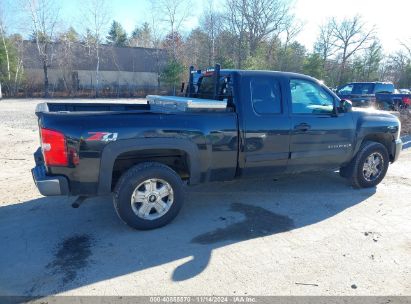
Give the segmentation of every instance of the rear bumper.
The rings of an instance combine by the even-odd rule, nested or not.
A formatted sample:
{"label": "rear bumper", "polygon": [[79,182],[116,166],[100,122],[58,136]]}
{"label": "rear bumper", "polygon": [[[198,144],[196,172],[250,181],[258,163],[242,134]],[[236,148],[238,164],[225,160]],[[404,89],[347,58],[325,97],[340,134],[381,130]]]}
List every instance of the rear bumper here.
{"label": "rear bumper", "polygon": [[395,151],[392,151],[393,158],[392,162],[395,162],[397,160],[402,149],[403,144],[401,139],[397,139],[399,140],[395,140],[393,144],[393,150]]}
{"label": "rear bumper", "polygon": [[46,169],[44,165],[36,165],[36,167],[31,170],[34,181],[39,191],[42,195],[46,196],[69,195],[69,186],[67,178],[63,176],[46,176]]}

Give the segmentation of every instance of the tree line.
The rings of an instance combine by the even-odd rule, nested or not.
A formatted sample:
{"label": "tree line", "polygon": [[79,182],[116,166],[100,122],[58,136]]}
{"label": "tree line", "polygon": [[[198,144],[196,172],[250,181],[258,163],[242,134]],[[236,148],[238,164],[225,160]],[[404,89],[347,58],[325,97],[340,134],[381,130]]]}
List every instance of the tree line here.
{"label": "tree line", "polygon": [[[219,63],[225,68],[272,70],[287,71],[307,74],[322,80],[330,87],[336,87],[348,81],[393,81],[398,87],[411,88],[411,44],[404,41],[398,45],[398,50],[390,54],[384,52],[375,27],[366,23],[359,14],[342,20],[332,17],[319,27],[316,40],[310,52],[297,38],[305,25],[294,16],[290,1],[284,0],[226,0],[217,8],[212,0],[208,0],[205,4],[197,27],[187,31],[186,22],[191,15],[192,0],[151,0],[147,17],[131,33],[127,33],[119,21],[112,20],[108,4],[105,0],[83,0],[81,31],[78,32],[73,24],[62,24],[60,11],[57,0],[22,0],[19,9],[22,14],[27,17],[30,37],[25,37],[21,34],[8,32],[8,20],[4,13],[4,7],[0,6],[0,81],[3,85],[3,90],[10,95],[16,94],[21,86],[29,80],[25,78],[22,46],[27,38],[36,44],[37,60],[41,61],[44,77],[44,95],[49,96],[48,72],[52,60],[58,60],[63,68],[70,69],[71,61],[76,60],[72,55],[73,44],[80,44],[95,63],[95,96],[99,96],[100,84],[100,69],[103,45],[118,47],[141,47],[167,50],[167,62],[157,68],[159,85],[168,85],[175,93],[181,81],[185,80],[188,67],[192,65],[201,68],[209,67]],[[57,42],[60,46],[57,52],[53,49]]]}

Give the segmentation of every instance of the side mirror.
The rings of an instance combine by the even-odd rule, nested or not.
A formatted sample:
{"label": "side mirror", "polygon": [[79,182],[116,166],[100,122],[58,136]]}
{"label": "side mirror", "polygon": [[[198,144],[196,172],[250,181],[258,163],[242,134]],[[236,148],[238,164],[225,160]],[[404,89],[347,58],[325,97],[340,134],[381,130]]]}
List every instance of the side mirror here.
{"label": "side mirror", "polygon": [[352,109],[352,102],[350,100],[346,99],[341,99],[340,102],[339,110],[343,113],[346,113],[351,111]]}

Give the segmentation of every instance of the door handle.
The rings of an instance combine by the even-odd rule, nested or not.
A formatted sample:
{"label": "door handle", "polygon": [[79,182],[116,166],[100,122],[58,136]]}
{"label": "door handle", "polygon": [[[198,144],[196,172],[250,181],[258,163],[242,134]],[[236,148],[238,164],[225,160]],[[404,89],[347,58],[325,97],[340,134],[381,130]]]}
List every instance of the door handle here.
{"label": "door handle", "polygon": [[305,132],[311,129],[311,126],[309,124],[305,123],[302,123],[297,125],[293,128],[296,130]]}

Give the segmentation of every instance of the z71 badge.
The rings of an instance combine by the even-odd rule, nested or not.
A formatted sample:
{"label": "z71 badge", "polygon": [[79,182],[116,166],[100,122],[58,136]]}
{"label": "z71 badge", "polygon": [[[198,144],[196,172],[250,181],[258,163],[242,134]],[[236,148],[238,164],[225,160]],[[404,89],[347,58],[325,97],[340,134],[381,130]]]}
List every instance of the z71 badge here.
{"label": "z71 badge", "polygon": [[98,141],[107,142],[116,141],[118,136],[118,133],[102,132],[88,132],[89,136],[90,135],[87,139],[86,137],[86,141]]}

